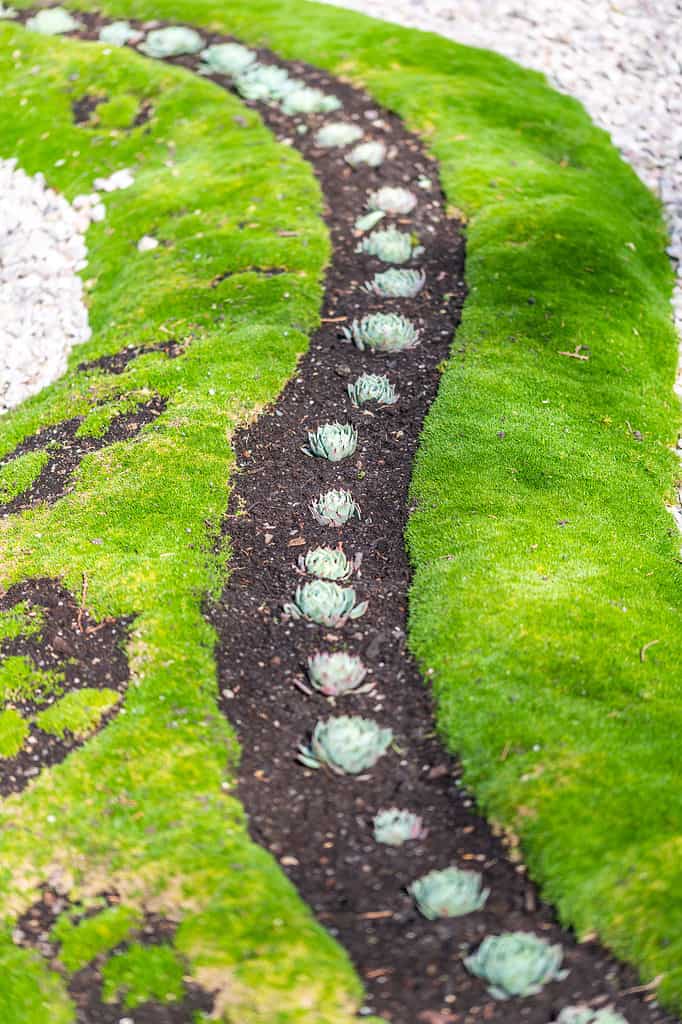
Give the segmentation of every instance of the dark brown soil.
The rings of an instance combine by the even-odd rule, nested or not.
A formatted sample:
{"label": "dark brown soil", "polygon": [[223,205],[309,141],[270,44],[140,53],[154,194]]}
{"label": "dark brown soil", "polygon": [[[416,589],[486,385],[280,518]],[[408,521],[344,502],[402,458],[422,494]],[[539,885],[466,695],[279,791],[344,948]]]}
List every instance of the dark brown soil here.
{"label": "dark brown soil", "polygon": [[[447,218],[436,165],[394,114],[380,109],[369,96],[307,65],[282,61],[260,50],[261,61],[286,66],[297,76],[342,98],[345,111],[325,117],[286,118],[277,109],[254,105],[278,137],[296,146],[313,166],[328,202],[326,218],[335,250],[328,274],[322,326],[277,405],[234,439],[239,464],[225,527],[234,552],[229,586],[207,614],[219,634],[218,657],[222,707],[238,731],[243,753],[238,793],[249,814],[252,836],[276,857],[320,921],[346,947],[366,985],[365,1013],[374,1011],[395,1024],[463,1024],[520,1019],[529,1024],[548,1024],[564,1005],[587,1001],[598,1007],[613,1002],[632,1024],[670,1020],[656,1005],[654,991],[637,991],[636,975],[595,942],[580,944],[559,925],[516,859],[513,841],[504,842],[477,813],[460,782],[460,768],[436,740],[431,699],[408,651],[405,638],[409,573],[403,541],[411,466],[423,419],[438,386],[439,364],[447,357],[464,296],[464,246],[459,224]],[[362,213],[368,191],[386,183],[410,186],[420,198],[416,212],[398,225],[418,234],[427,251],[416,263],[426,271],[428,286],[415,300],[373,300],[360,286],[384,265],[356,252],[355,219]],[[463,966],[463,958],[486,934],[518,929],[532,931],[563,945],[568,976],[531,999],[495,1002]],[[370,600],[366,616],[338,630],[327,630],[286,619],[281,612],[299,581],[292,564],[309,547],[341,541],[348,555],[364,552],[362,575],[355,581],[360,597]],[[363,714],[393,728],[396,745],[365,777],[340,777],[305,769],[296,763],[296,748],[318,721],[334,713]],[[419,915],[404,887],[427,871],[453,864],[480,870],[492,892],[483,912],[430,923]],[[302,693],[304,659],[317,648],[358,652],[370,667],[375,690],[331,703]],[[395,310],[415,320],[424,338],[417,350],[393,357],[361,353],[338,339],[339,326],[373,310]],[[351,170],[337,150],[316,150],[313,137],[317,124],[343,118],[361,123],[368,137],[384,140],[390,155],[381,168]],[[334,420],[354,422],[361,433],[356,456],[337,465],[303,456],[306,430]],[[429,837],[396,850],[373,842],[371,818],[378,809],[395,805],[420,812]],[[307,510],[311,500],[331,486],[348,487],[363,508],[363,519],[338,531],[317,527]],[[402,395],[398,404],[385,410],[354,411],[345,396],[346,384],[364,370],[387,373]],[[82,15],[87,27],[80,36],[95,39],[102,17]],[[185,57],[170,61],[195,70],[200,59]],[[209,44],[228,40],[204,33]],[[297,123],[308,125],[306,135],[296,132]],[[229,88],[229,80],[213,75],[215,81]]]}
{"label": "dark brown soil", "polygon": [[[68,976],[59,960],[59,943],[52,937],[51,932],[59,916],[67,910],[74,924],[97,913],[98,909],[79,912],[79,908],[54,889],[45,887],[39,900],[22,915],[14,932],[16,944],[37,950],[48,962],[51,968],[65,976],[69,993],[76,1007],[76,1024],[119,1024],[122,1019],[133,1019],[136,1024],[190,1024],[199,1011],[212,1012],[214,997],[193,982],[186,982],[184,999],[171,1002],[146,1001],[129,1010],[122,1001],[104,1003],[102,999],[102,970],[108,959],[124,951],[134,942],[150,945],[172,945],[176,929],[175,923],[156,915],[148,914],[137,932],[110,952],[98,956],[89,964],[72,975]],[[99,910],[119,902],[115,893],[103,893]]]}
{"label": "dark brown soil", "polygon": [[[0,663],[9,656],[22,656],[42,671],[58,671],[63,677],[59,695],[85,688],[110,688],[122,693],[128,685],[129,670],[124,648],[132,619],[105,619],[98,623],[57,580],[37,579],[15,585],[0,597],[0,612],[9,610],[24,602],[29,605],[29,613],[36,612],[42,624],[39,632],[0,642]],[[59,762],[84,741],[67,734],[63,739],[50,735],[31,724],[30,732],[23,750],[15,757],[0,760],[0,796],[24,789],[45,767]],[[47,707],[56,699],[54,694],[34,694],[32,698],[5,703],[2,708],[13,707],[27,718]],[[117,707],[102,718],[100,729],[117,714]]]}
{"label": "dark brown soil", "polygon": [[79,99],[72,102],[72,112],[74,123],[80,125],[89,125],[93,120],[93,115],[96,115],[96,109],[102,103],[107,101],[109,97],[90,94],[86,94]]}
{"label": "dark brown soil", "polygon": [[97,359],[79,364],[77,368],[79,372],[87,372],[99,370],[105,373],[115,375],[122,374],[131,362],[140,356],[148,353],[159,352],[165,353],[169,359],[178,358],[187,348],[174,340],[167,340],[155,344],[135,346],[130,345],[111,355],[102,356]]}
{"label": "dark brown soil", "polygon": [[84,418],[76,417],[43,429],[23,441],[8,455],[0,461],[0,467],[29,452],[48,449],[50,457],[38,476],[23,492],[0,505],[0,516],[7,516],[43,503],[52,504],[68,492],[75,471],[85,456],[119,441],[129,440],[163,412],[166,404],[165,399],[156,396],[148,401],[140,404],[132,411],[119,414],[112,420],[106,432],[99,436],[77,436],[77,431]]}

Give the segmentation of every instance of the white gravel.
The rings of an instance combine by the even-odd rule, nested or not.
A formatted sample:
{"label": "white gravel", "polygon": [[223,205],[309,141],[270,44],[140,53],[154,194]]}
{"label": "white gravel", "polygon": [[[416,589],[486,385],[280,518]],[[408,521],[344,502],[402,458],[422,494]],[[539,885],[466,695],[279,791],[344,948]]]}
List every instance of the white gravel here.
{"label": "white gravel", "polygon": [[[554,87],[579,99],[597,124],[609,131],[614,142],[645,183],[664,201],[671,237],[669,253],[675,262],[682,261],[682,0],[512,0],[459,0],[449,3],[438,0],[333,0],[334,5],[358,10],[375,17],[442,34],[457,41],[494,50],[526,66],[544,72]],[[680,273],[674,301],[678,329],[682,332],[682,277]]]}

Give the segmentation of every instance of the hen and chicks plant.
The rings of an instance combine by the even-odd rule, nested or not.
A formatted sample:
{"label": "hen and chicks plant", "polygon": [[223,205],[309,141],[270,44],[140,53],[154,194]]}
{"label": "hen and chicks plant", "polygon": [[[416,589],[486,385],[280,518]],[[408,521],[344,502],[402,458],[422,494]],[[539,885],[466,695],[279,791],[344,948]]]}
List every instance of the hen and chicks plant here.
{"label": "hen and chicks plant", "polygon": [[326,765],[335,773],[357,775],[371,768],[386,752],[393,740],[393,734],[391,728],[382,728],[376,722],[357,716],[341,716],[331,718],[326,721],[318,721],[314,729],[310,746],[299,744],[298,760],[307,767],[316,769]]}
{"label": "hen and chicks plant", "polygon": [[538,994],[547,983],[564,978],[568,972],[560,970],[564,952],[559,944],[553,945],[534,934],[519,931],[486,937],[473,955],[464,959],[468,971],[488,983],[488,991],[493,997],[501,1000],[516,996],[528,996]]}
{"label": "hen and chicks plant", "polygon": [[364,316],[361,320],[354,320],[350,327],[342,328],[342,335],[345,340],[353,342],[359,350],[371,349],[376,352],[398,352],[413,349],[419,344],[420,332],[409,319],[401,315],[392,313],[375,313]]}
{"label": "hen and chicks plant", "polygon": [[325,580],[316,579],[297,587],[294,602],[284,604],[284,612],[296,619],[304,619],[315,624],[331,628],[343,626],[348,620],[354,620],[364,615],[368,606],[368,601],[356,602],[356,593],[353,587],[342,587],[337,583]]}
{"label": "hen and chicks plant", "polygon": [[328,653],[317,652],[308,659],[307,668],[308,676],[313,687],[327,697],[338,697],[348,693],[371,688],[362,686],[368,671],[360,658],[344,652]]}

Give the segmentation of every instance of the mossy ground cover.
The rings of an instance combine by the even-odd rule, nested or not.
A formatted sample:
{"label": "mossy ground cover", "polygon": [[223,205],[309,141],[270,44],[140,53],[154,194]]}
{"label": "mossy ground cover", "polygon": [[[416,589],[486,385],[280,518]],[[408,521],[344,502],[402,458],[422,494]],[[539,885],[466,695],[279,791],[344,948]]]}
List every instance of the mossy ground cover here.
{"label": "mossy ground cover", "polygon": [[[415,570],[411,640],[438,693],[442,733],[463,756],[468,779],[488,813],[520,832],[529,864],[564,917],[581,931],[596,929],[613,948],[638,964],[646,978],[662,972],[661,996],[681,1006],[679,870],[680,792],[677,774],[679,615],[678,538],[663,507],[677,469],[671,451],[679,416],[671,388],[676,354],[667,301],[671,283],[659,207],[576,103],[549,90],[539,77],[498,57],[340,12],[296,2],[260,0],[234,8],[192,0],[110,0],[105,12],[116,16],[167,17],[228,32],[352,77],[426,136],[441,164],[447,197],[469,218],[469,300],[440,394],[428,422],[414,482],[415,513],[408,538]],[[125,610],[145,606],[152,560],[125,550],[131,524],[120,507],[124,473],[108,488],[94,461],[80,481],[124,518],[114,533],[126,571],[111,587],[112,605]],[[172,637],[159,633],[191,676],[209,681],[210,663],[188,639],[178,648],[184,621],[203,631],[188,581],[183,577],[181,625]],[[182,927],[188,943],[200,947],[220,927],[220,910]],[[59,559],[52,544],[40,557],[54,572],[69,571],[75,549],[67,544]],[[140,265],[128,260],[126,283],[103,294],[109,303],[137,285]],[[160,389],[164,366],[151,356],[138,383]],[[250,930],[252,872],[244,882],[238,927]],[[195,763],[179,751],[167,768],[179,778]],[[16,542],[16,571],[28,571],[36,558]],[[211,422],[215,412],[203,393],[192,414]],[[136,832],[118,862],[139,860]],[[41,398],[12,420],[41,413]],[[93,290],[93,318],[108,309]],[[86,750],[105,748],[114,726]],[[168,493],[156,479],[155,499],[167,504]],[[215,570],[203,560],[195,584]],[[126,790],[123,775],[112,778],[116,791]],[[103,335],[101,352],[119,341]],[[133,583],[142,565],[145,588]]]}
{"label": "mossy ground cover", "polygon": [[[5,22],[0,28],[0,154],[16,156],[27,173],[41,172],[69,198],[91,189],[94,178],[130,166],[136,178],[132,188],[106,196],[107,219],[89,230],[88,292],[93,339],[72,353],[70,373],[1,421],[0,452],[3,456],[38,429],[77,415],[85,416],[82,432],[98,433],[114,414],[156,394],[166,400],[166,410],[131,441],[108,446],[82,461],[71,493],[51,507],[45,504],[1,521],[2,586],[27,578],[60,577],[79,599],[87,577],[87,606],[98,616],[136,616],[128,650],[132,673],[123,712],[61,765],[43,773],[30,790],[2,802],[1,850],[0,1018],[11,1024],[72,1021],[75,1012],[64,986],[70,972],[126,938],[134,939],[142,905],[179,924],[173,945],[184,970],[217,991],[222,1012],[241,1021],[347,1021],[361,991],[343,953],[314,922],[274,862],[248,839],[242,809],[230,795],[237,755],[233,733],[216,707],[212,635],[201,614],[202,597],[222,579],[227,552],[215,549],[233,455],[228,442],[233,428],[275,397],[306,344],[306,333],[316,322],[328,242],[313,174],[294,152],[276,144],[257,117],[225,93],[181,70],[158,66],[132,54],[41,38]],[[69,892],[77,907],[89,909],[100,891],[117,891],[122,904],[113,928],[101,908],[80,925],[57,927],[64,954],[64,978],[50,971],[38,955],[11,942],[12,924],[50,880]],[[136,945],[108,971],[106,995],[169,992],[169,960],[135,955]],[[77,373],[76,364],[133,345],[157,343],[172,337],[185,349],[175,360],[158,351],[131,361],[124,374]],[[87,732],[112,695],[102,690],[84,708],[81,691],[68,697],[76,707],[51,706],[45,728]],[[72,103],[94,94],[131,100],[119,123],[73,123]],[[0,634],[6,641],[41,628],[30,608],[21,606],[1,615]],[[20,658],[5,664],[2,691],[47,684]],[[6,484],[15,493],[41,470],[36,458]],[[22,719],[2,724],[2,743],[23,742]],[[162,242],[154,253],[137,253],[136,242],[146,232]],[[144,103],[152,108],[148,122],[132,128],[129,113]],[[271,278],[257,272],[273,265],[285,271]]]}

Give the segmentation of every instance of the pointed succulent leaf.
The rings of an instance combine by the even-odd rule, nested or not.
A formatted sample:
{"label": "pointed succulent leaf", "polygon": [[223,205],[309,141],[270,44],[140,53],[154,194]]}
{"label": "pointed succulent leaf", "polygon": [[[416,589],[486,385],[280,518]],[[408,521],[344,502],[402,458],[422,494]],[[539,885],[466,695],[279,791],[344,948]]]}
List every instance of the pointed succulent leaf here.
{"label": "pointed succulent leaf", "polygon": [[392,729],[382,728],[375,722],[358,716],[338,716],[325,721],[319,720],[315,727],[310,747],[301,746],[299,758],[310,767],[318,767],[326,765],[339,774],[358,774],[370,768],[385,754],[393,739]]}
{"label": "pointed succulent leaf", "polygon": [[371,230],[379,221],[385,217],[385,213],[382,211],[372,211],[356,219],[354,225],[355,231],[364,232]]}
{"label": "pointed succulent leaf", "polygon": [[99,34],[99,40],[103,43],[114,46],[124,46],[128,43],[134,43],[142,39],[143,33],[137,30],[133,29],[129,22],[125,21],[115,21],[101,27]]}
{"label": "pointed succulent leaf", "polygon": [[239,43],[224,43],[209,46],[201,52],[201,57],[204,63],[200,69],[203,73],[213,73],[231,76],[238,76],[256,62],[256,54]]}
{"label": "pointed succulent leaf", "polygon": [[78,21],[67,11],[59,6],[40,10],[33,16],[26,21],[26,28],[39,33],[50,36],[73,32],[81,28],[83,24]]}
{"label": "pointed succulent leaf", "polygon": [[617,1012],[612,1005],[599,1009],[594,1009],[587,1005],[581,1005],[570,1005],[563,1008],[556,1019],[556,1024],[628,1024],[626,1018]]}
{"label": "pointed succulent leaf", "polygon": [[375,841],[382,844],[393,846],[401,846],[407,841],[425,838],[428,832],[423,826],[422,818],[412,812],[395,808],[388,809],[379,811],[375,816],[373,822],[373,832]]}
{"label": "pointed succulent leaf", "polygon": [[342,147],[348,145],[362,137],[363,133],[362,129],[358,125],[342,122],[334,122],[324,126],[318,130],[315,136],[315,144],[322,148],[331,148]]}
{"label": "pointed succulent leaf", "polygon": [[330,654],[318,652],[308,659],[307,671],[312,686],[325,696],[336,697],[356,690],[363,684],[367,671],[360,658],[343,652],[338,652]]}
{"label": "pointed succulent leaf", "polygon": [[349,560],[343,551],[341,547],[333,548],[320,546],[307,552],[305,556],[299,559],[299,567],[302,571],[319,578],[337,581],[347,579],[359,565],[361,560],[361,554]]}
{"label": "pointed succulent leaf", "polygon": [[509,932],[499,935],[486,937],[473,955],[466,958],[464,962],[469,971],[489,984],[488,992],[496,999],[505,999],[515,996],[527,996],[539,993],[546,983],[564,978],[568,972],[560,970],[564,951],[560,945],[553,945],[532,933],[520,932]]}
{"label": "pointed succulent leaf", "polygon": [[482,879],[478,873],[459,869],[453,866],[441,870],[434,870],[414,882],[408,889],[423,916],[430,920],[442,917],[457,917],[480,910],[484,905],[489,894],[489,889],[482,889]]}
{"label": "pointed succulent leaf", "polygon": [[352,404],[357,407],[374,400],[379,404],[384,405],[396,404],[398,397],[392,384],[386,376],[363,373],[355,382],[348,384],[347,389]]}
{"label": "pointed succulent leaf", "polygon": [[297,587],[294,602],[284,605],[285,612],[295,618],[303,618],[318,625],[329,627],[338,627],[344,625],[347,620],[361,617],[366,612],[368,605],[367,601],[356,604],[356,593],[353,587],[341,587],[337,583],[325,580],[316,579]]}
{"label": "pointed succulent leaf", "polygon": [[346,524],[353,518],[361,519],[361,511],[359,506],[354,500],[351,493],[346,490],[336,490],[332,489],[319,495],[311,504],[310,509],[315,521],[324,526],[334,526],[339,527]]}
{"label": "pointed succulent leaf", "polygon": [[367,202],[368,209],[396,215],[406,215],[413,211],[417,204],[417,197],[407,189],[400,187],[385,186],[371,193]]}
{"label": "pointed succulent leaf", "polygon": [[288,115],[322,113],[332,112],[340,109],[342,105],[339,99],[335,96],[325,93],[318,89],[301,85],[286,96],[282,105],[283,112]]}
{"label": "pointed succulent leaf", "polygon": [[392,268],[386,271],[375,274],[372,281],[364,285],[364,290],[382,297],[392,297],[396,298],[416,296],[424,286],[426,277],[423,271],[419,270]]}
{"label": "pointed succulent leaf", "polygon": [[338,462],[353,455],[357,447],[358,433],[356,428],[350,424],[343,424],[337,422],[330,424],[325,424],[313,431],[308,431],[308,447],[303,449],[305,454],[324,458],[332,462]]}
{"label": "pointed succulent leaf", "polygon": [[193,29],[182,26],[172,26],[166,28],[156,29],[149,32],[144,42],[140,44],[139,49],[150,57],[157,58],[163,58],[196,53],[204,47],[204,39]]}
{"label": "pointed succulent leaf", "polygon": [[410,320],[398,314],[374,313],[353,321],[350,327],[342,328],[342,334],[345,339],[352,342],[361,350],[370,349],[377,352],[396,352],[415,348],[419,344],[420,332]]}
{"label": "pointed succulent leaf", "polygon": [[383,162],[386,155],[386,148],[383,143],[376,141],[369,141],[360,144],[354,148],[351,152],[346,155],[347,162],[352,166],[356,167],[364,164],[370,167],[379,167]]}
{"label": "pointed succulent leaf", "polygon": [[379,259],[383,262],[388,263],[402,264],[419,255],[424,249],[420,246],[414,246],[412,236],[391,227],[384,230],[375,231],[361,242],[360,250]]}

